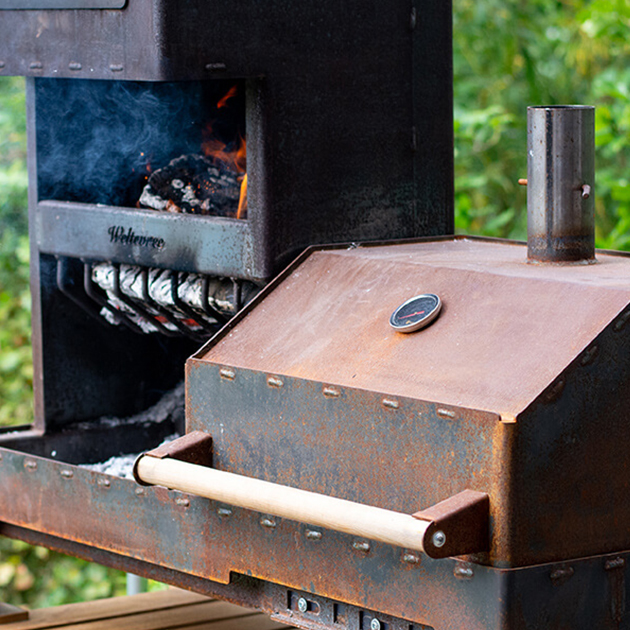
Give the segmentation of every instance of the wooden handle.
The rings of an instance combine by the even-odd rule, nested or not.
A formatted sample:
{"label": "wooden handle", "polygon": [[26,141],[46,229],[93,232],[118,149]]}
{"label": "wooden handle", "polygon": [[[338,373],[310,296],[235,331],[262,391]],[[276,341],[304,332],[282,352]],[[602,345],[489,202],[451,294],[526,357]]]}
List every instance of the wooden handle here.
{"label": "wooden handle", "polygon": [[158,485],[232,505],[377,541],[432,554],[434,538],[440,547],[441,538],[434,535],[435,527],[431,521],[420,520],[410,515],[361,504],[341,499],[201,466],[169,458],[161,459],[144,454],[137,460],[135,469],[137,478],[145,484]]}

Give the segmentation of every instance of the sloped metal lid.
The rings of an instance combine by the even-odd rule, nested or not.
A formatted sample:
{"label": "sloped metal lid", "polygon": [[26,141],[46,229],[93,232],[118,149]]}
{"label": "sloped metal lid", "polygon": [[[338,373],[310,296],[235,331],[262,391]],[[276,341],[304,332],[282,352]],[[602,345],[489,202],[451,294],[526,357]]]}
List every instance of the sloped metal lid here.
{"label": "sloped metal lid", "polygon": [[[215,338],[196,357],[201,361],[289,376],[515,416],[535,400],[630,302],[630,258],[623,255],[598,254],[598,264],[561,266],[527,264],[525,245],[456,238],[429,242],[314,251],[279,286],[254,306],[236,326]],[[437,293],[443,302],[443,313],[430,327],[411,334],[400,334],[389,326],[390,315],[404,300],[421,293]]]}

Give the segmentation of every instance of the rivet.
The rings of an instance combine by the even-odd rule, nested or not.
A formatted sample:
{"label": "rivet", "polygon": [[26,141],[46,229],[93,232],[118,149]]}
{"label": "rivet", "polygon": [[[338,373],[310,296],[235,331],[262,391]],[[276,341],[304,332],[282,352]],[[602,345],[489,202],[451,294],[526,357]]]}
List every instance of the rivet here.
{"label": "rivet", "polygon": [[234,380],[236,375],[234,370],[227,368],[221,368],[219,372],[221,378],[232,381],[233,380]]}
{"label": "rivet", "polygon": [[231,516],[234,512],[229,508],[221,507],[217,509],[217,512],[218,516],[223,517],[227,517]]}
{"label": "rivet", "polygon": [[383,399],[382,401],[382,405],[387,408],[394,409],[398,409],[399,407],[399,403],[397,400],[389,399]]}
{"label": "rivet", "polygon": [[144,496],[145,494],[145,489],[142,487],[137,487],[134,491],[137,496]]}
{"label": "rivet", "polygon": [[584,351],[581,360],[581,365],[586,366],[593,362],[598,352],[598,345],[594,345]]}
{"label": "rivet", "polygon": [[335,398],[339,397],[341,393],[339,389],[332,387],[324,387],[322,391],[324,396],[327,397],[331,398]]}
{"label": "rivet", "polygon": [[26,460],[24,464],[24,467],[28,470],[33,471],[37,470],[38,465],[36,461],[32,460]]}
{"label": "rivet", "polygon": [[110,480],[106,477],[99,477],[97,481],[98,485],[105,488],[109,488],[111,484]]}
{"label": "rivet", "polygon": [[381,623],[378,619],[374,618],[373,618],[370,623],[370,630],[381,630]]}
{"label": "rivet", "polygon": [[455,578],[459,579],[468,580],[472,579],[474,576],[474,570],[471,565],[462,563],[458,563],[454,569],[454,574]]}
{"label": "rivet", "polygon": [[438,408],[435,413],[439,416],[448,418],[452,419],[455,418],[455,412],[453,411],[442,408]]}
{"label": "rivet", "polygon": [[563,583],[567,581],[574,575],[574,571],[573,567],[570,566],[566,567],[560,567],[554,570],[550,573],[550,577],[553,582],[558,585]]}
{"label": "rivet", "polygon": [[613,570],[625,567],[626,563],[625,559],[621,557],[616,558],[612,559],[606,561],[604,567],[607,571]]}
{"label": "rivet", "polygon": [[73,478],[73,471],[69,469],[62,469],[60,472],[61,477],[66,478],[64,479],[69,479]]}
{"label": "rivet", "polygon": [[613,327],[615,332],[618,332],[622,330],[625,326],[630,318],[630,311],[626,311],[625,313],[618,318]]}
{"label": "rivet", "polygon": [[306,537],[307,539],[317,541],[322,539],[322,534],[320,531],[312,530],[307,530],[306,533]]}
{"label": "rivet", "polygon": [[416,554],[408,552],[407,552],[403,554],[402,561],[406,563],[413,564],[419,564],[420,562],[420,557]]}
{"label": "rivet", "polygon": [[278,388],[282,387],[283,385],[283,381],[277,377],[271,376],[267,378],[267,383],[269,387]]}
{"label": "rivet", "polygon": [[297,604],[298,610],[302,613],[303,613],[307,612],[308,608],[308,603],[306,599],[302,597],[300,597]]}
{"label": "rivet", "polygon": [[184,497],[177,497],[175,501],[178,506],[187,507],[190,505],[190,500]]}
{"label": "rivet", "polygon": [[558,379],[555,383],[550,386],[545,396],[545,401],[548,403],[553,403],[559,398],[563,391],[565,386],[565,382],[564,379]]}
{"label": "rivet", "polygon": [[121,72],[124,70],[124,66],[121,64],[110,64],[109,69],[113,72]]}
{"label": "rivet", "polygon": [[30,63],[29,68],[32,70],[38,70],[43,69],[43,63],[39,61],[35,61]]}
{"label": "rivet", "polygon": [[272,529],[276,527],[277,524],[275,520],[271,518],[267,517],[263,517],[260,521],[261,526]]}
{"label": "rivet", "polygon": [[371,547],[369,543],[364,541],[357,541],[353,543],[352,547],[356,550],[364,553],[368,553],[370,551]]}
{"label": "rivet", "polygon": [[444,532],[439,530],[433,534],[432,539],[433,544],[436,548],[440,548],[444,546],[446,542],[446,536]]}
{"label": "rivet", "polygon": [[217,63],[209,63],[205,65],[205,69],[208,71],[225,71],[226,69],[226,64],[224,63],[219,62]]}
{"label": "rivet", "polygon": [[78,71],[82,70],[82,64],[78,62],[70,62],[68,66],[71,71]]}

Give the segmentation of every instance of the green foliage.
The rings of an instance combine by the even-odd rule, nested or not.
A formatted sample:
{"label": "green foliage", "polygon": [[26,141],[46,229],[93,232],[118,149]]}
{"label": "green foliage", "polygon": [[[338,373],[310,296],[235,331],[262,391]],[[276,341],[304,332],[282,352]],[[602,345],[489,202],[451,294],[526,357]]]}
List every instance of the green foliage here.
{"label": "green foliage", "polygon": [[630,155],[630,70],[626,63],[630,50],[630,40],[627,35],[630,24],[630,4],[623,0],[455,0],[454,27],[456,174],[456,223],[458,231],[524,239],[526,235],[526,190],[517,186],[517,179],[526,176],[526,105],[587,104],[596,106],[596,214],[597,246],[606,248],[630,249],[630,183],[626,170]]}
{"label": "green foliage", "polygon": [[0,425],[25,424],[32,421],[32,388],[33,372],[30,339],[30,302],[28,260],[29,256],[27,231],[25,106],[24,101],[24,80],[15,78],[3,78],[0,82],[0,323]]}
{"label": "green foliage", "polygon": [[35,547],[16,540],[0,539],[0,600],[17,605],[25,605],[31,608],[50,606],[125,594],[125,575],[119,571],[115,571],[98,565],[59,554],[42,547]]}

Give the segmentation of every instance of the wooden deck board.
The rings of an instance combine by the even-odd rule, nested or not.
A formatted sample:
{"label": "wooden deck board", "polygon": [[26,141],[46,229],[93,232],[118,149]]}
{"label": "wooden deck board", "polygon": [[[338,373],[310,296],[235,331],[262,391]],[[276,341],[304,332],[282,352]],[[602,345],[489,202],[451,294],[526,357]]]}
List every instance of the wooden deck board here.
{"label": "wooden deck board", "polygon": [[2,624],[0,630],[176,630],[180,629],[195,630],[286,630],[287,626],[271,620],[267,615],[226,602],[210,599],[200,595],[177,589],[171,589],[164,591],[72,604],[30,611],[29,620]]}

